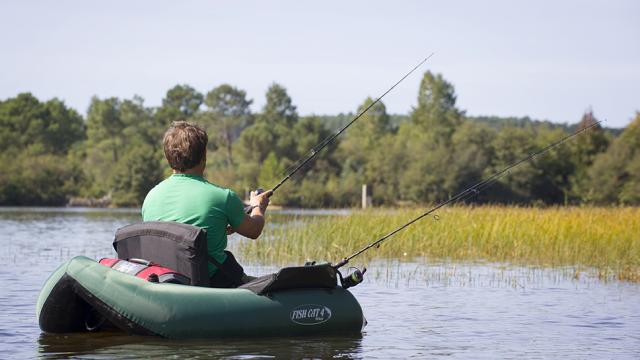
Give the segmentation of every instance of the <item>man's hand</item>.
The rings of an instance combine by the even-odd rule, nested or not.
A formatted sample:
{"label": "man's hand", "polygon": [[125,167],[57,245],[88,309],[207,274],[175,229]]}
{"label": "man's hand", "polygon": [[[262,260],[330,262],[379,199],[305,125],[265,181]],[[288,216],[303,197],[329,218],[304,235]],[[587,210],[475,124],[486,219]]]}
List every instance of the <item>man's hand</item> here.
{"label": "man's hand", "polygon": [[273,193],[272,189],[258,194],[257,195],[256,191],[251,191],[250,196],[250,200],[249,202],[251,207],[259,207],[262,211],[263,212],[265,211],[269,204],[269,198]]}
{"label": "man's hand", "polygon": [[273,193],[272,189],[259,194],[254,191],[250,192],[250,207],[252,208],[240,225],[234,229],[239,234],[249,238],[256,239],[262,232],[264,225],[264,213],[269,203],[269,198]]}

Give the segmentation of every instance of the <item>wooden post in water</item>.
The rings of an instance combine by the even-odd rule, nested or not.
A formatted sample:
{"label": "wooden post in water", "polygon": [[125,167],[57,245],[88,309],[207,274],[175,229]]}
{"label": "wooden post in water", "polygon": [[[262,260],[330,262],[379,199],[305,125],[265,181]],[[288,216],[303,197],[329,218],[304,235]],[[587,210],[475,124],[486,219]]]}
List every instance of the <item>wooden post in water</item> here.
{"label": "wooden post in water", "polygon": [[363,183],[362,188],[362,209],[366,209],[366,208],[371,206],[372,201],[371,196],[368,195],[367,185]]}

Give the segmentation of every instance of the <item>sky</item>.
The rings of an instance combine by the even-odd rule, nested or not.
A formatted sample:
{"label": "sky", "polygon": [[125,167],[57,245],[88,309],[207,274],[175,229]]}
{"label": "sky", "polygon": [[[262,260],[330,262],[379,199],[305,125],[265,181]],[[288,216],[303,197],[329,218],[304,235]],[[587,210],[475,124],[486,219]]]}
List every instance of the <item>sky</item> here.
{"label": "sky", "polygon": [[148,106],[159,106],[167,90],[177,84],[188,84],[205,93],[225,82],[244,90],[253,101],[252,111],[259,111],[264,104],[264,93],[274,81],[286,87],[301,115],[354,112],[367,96],[378,97],[429,53],[436,55],[383,99],[389,113],[408,114],[414,105],[423,71],[438,72],[455,87],[458,107],[470,115],[525,116],[561,123],[576,123],[588,108],[609,127],[625,127],[640,109],[640,1],[348,1],[131,1],[22,1],[0,2],[0,100],[28,91],[44,101],[56,97],[85,115],[92,96],[129,98],[140,94]]}

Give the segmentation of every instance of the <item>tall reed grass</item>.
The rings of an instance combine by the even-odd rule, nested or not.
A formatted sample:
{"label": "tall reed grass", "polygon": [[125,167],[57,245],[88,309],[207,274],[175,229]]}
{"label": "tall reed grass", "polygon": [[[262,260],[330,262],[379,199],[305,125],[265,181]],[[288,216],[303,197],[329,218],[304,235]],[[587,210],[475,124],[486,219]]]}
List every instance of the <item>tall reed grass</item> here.
{"label": "tall reed grass", "polygon": [[[436,260],[488,261],[541,266],[572,266],[596,269],[601,278],[614,278],[630,281],[640,281],[640,208],[592,208],[588,207],[528,208],[499,206],[471,207],[459,206],[439,210],[436,218],[429,216],[385,241],[379,249],[373,248],[352,261],[359,264],[365,263],[375,258],[393,258],[413,260],[417,257]],[[239,246],[244,258],[272,264],[293,264],[308,259],[322,259],[335,262],[349,255],[420,214],[424,210],[382,210],[357,211],[347,216],[301,217],[293,219],[291,226],[280,226],[269,229],[262,240],[241,243]]]}

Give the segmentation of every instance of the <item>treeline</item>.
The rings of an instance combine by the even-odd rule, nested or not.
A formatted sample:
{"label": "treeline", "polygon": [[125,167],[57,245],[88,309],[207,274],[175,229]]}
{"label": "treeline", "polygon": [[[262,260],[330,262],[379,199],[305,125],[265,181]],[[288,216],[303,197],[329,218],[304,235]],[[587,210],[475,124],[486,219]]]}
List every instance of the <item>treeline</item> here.
{"label": "treeline", "polygon": [[[207,179],[212,182],[234,189],[240,194],[257,187],[269,188],[277,183],[289,168],[354,115],[300,117],[292,100],[282,85],[273,84],[267,89],[265,106],[256,114],[250,110],[251,101],[243,90],[224,83],[205,94],[187,85],[178,85],[169,90],[159,107],[146,107],[142,99],[92,98],[86,118],[56,99],[42,102],[27,92],[0,102],[0,205],[63,205],[69,202],[118,206],[139,206],[147,192],[170,173],[164,160],[161,142],[163,133],[172,121],[182,119],[196,122],[207,129],[209,136]],[[315,207],[351,207],[359,203],[362,183],[370,185],[374,205],[392,205],[442,201],[509,164],[563,137],[570,131],[588,126],[597,120],[587,111],[574,125],[561,125],[527,119],[503,119],[491,117],[468,117],[457,107],[454,87],[439,74],[425,72],[420,85],[416,104],[409,115],[389,115],[382,101],[375,105],[351,128],[277,194],[274,202],[288,206]],[[513,170],[489,189],[466,201],[486,203],[551,204],[640,204],[640,113],[636,113],[633,122],[623,131],[614,131],[597,126],[570,142]],[[367,97],[354,114],[374,101]]]}

